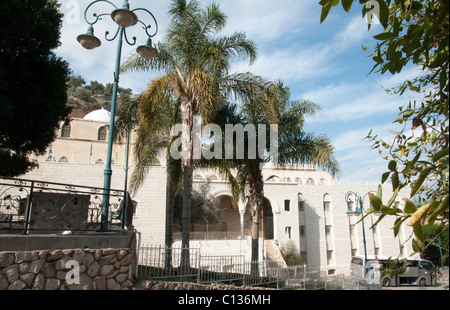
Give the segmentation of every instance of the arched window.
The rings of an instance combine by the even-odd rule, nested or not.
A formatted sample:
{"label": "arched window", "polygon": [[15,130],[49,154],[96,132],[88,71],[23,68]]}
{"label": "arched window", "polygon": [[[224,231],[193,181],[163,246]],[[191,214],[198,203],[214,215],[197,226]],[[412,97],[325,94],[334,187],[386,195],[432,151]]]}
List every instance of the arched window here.
{"label": "arched window", "polygon": [[324,211],[330,211],[331,209],[331,198],[329,194],[325,194],[323,198],[323,201]]}
{"label": "arched window", "polygon": [[328,181],[324,178],[323,177],[320,181],[320,184],[323,185],[328,185]]}
{"label": "arched window", "polygon": [[195,174],[197,175],[194,175],[193,180],[196,181],[203,181],[203,177],[199,174]]}
{"label": "arched window", "polygon": [[287,200],[284,200],[285,211],[290,211],[290,200],[286,199]]}
{"label": "arched window", "polygon": [[68,163],[69,162],[67,158],[64,156],[62,156],[58,161],[58,162],[63,163]]}
{"label": "arched window", "polygon": [[104,163],[102,159],[98,159],[95,163],[96,164],[103,164]]}
{"label": "arched window", "polygon": [[312,178],[308,178],[306,184],[309,185],[315,185],[315,183],[313,179]]}
{"label": "arched window", "polygon": [[288,226],[286,227],[285,228],[285,234],[287,239],[291,239],[291,228],[292,227]]}
{"label": "arched window", "polygon": [[106,141],[107,130],[105,126],[103,126],[99,128],[98,133],[98,140],[101,141]]}
{"label": "arched window", "polygon": [[62,125],[61,132],[61,137],[68,137],[66,138],[70,137],[71,132],[71,128],[70,124],[66,123]]}
{"label": "arched window", "polygon": [[298,176],[295,180],[296,183],[301,184],[302,184],[301,180]]}
{"label": "arched window", "polygon": [[211,175],[206,178],[210,181],[218,181],[218,177],[215,175]]}

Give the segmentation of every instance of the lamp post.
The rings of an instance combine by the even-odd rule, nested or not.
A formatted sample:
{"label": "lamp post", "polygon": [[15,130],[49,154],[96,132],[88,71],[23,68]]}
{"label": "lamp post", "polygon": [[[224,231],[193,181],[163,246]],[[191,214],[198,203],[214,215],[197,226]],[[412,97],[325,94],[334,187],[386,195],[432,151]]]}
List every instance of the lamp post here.
{"label": "lamp post", "polygon": [[[131,42],[127,39],[126,28],[133,26],[140,23],[143,27],[147,36],[147,44],[137,47],[137,51],[143,59],[150,60],[158,55],[157,50],[152,47],[152,42],[151,38],[155,36],[158,30],[157,20],[152,13],[146,9],[142,8],[138,8],[131,10],[129,5],[128,0],[124,0],[122,8],[118,8],[115,4],[107,0],[97,0],[90,3],[86,8],[84,15],[85,20],[89,26],[86,34],[82,34],[77,37],[78,42],[85,48],[89,50],[97,48],[101,45],[101,40],[94,36],[94,25],[101,20],[103,16],[110,15],[112,19],[118,26],[116,33],[112,38],[108,37],[109,31],[104,32],[106,41],[112,41],[118,38],[118,42],[115,67],[112,99],[110,115],[110,125],[106,166],[104,172],[103,199],[101,214],[101,226],[100,231],[104,231],[108,230],[109,194],[110,194],[111,178],[112,173],[111,164],[112,147],[114,135],[114,126],[118,88],[120,64],[123,40],[131,46],[136,45],[136,37],[133,37]],[[109,4],[114,8],[112,12],[98,14],[93,12],[92,17],[88,18],[88,12],[95,3],[104,2]],[[155,26],[155,31],[149,32],[152,27],[141,21],[136,14],[136,12],[141,11],[149,14]]]}
{"label": "lamp post", "polygon": [[[359,216],[360,214],[362,217],[361,221],[362,225],[363,238],[364,252],[364,271],[366,277],[368,269],[367,266],[367,252],[365,232],[364,219],[364,200],[368,194],[367,192],[364,196],[362,196],[355,192],[350,191],[346,193],[345,198],[346,203],[348,208],[346,213],[350,216],[353,215]],[[355,210],[353,210],[353,203],[355,203]],[[353,196],[354,200],[353,202],[352,198]]]}

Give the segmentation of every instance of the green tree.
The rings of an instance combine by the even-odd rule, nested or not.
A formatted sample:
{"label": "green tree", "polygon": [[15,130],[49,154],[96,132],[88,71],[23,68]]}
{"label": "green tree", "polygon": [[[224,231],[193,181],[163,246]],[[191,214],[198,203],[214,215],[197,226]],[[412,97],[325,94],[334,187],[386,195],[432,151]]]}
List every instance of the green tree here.
{"label": "green tree", "polygon": [[[128,133],[136,127],[136,136],[134,152],[136,165],[131,176],[130,187],[130,191],[134,193],[141,188],[148,174],[149,169],[157,162],[159,154],[163,153],[167,153],[166,204],[166,230],[165,241],[166,247],[170,249],[173,243],[172,230],[175,198],[180,188],[182,173],[180,160],[175,160],[169,156],[169,149],[171,142],[170,130],[173,125],[181,121],[179,106],[179,102],[170,90],[166,92],[161,93],[157,100],[146,100],[149,96],[141,94],[140,96],[124,102],[120,107],[117,114],[118,118],[116,125],[115,135],[122,138],[126,137]],[[171,260],[167,260],[165,266],[171,266]]]}
{"label": "green tree", "polygon": [[[256,56],[255,45],[242,33],[235,33],[229,36],[216,37],[217,33],[226,25],[226,17],[217,5],[213,3],[202,8],[197,1],[174,0],[171,4],[169,12],[171,19],[165,39],[157,45],[158,57],[148,61],[133,55],[122,67],[122,71],[149,70],[163,72],[163,75],[152,82],[142,96],[142,100],[153,103],[147,106],[157,107],[160,98],[172,93],[179,100],[181,113],[182,124],[187,131],[187,135],[182,135],[182,145],[189,155],[181,157],[183,176],[182,248],[189,248],[189,236],[193,172],[193,123],[194,115],[200,114],[204,122],[211,121],[226,97],[233,95],[239,96],[242,92],[241,85],[252,79],[249,74],[229,74],[230,62],[235,59],[246,57],[252,62]],[[153,126],[143,116],[140,121],[145,122],[145,126]]]}
{"label": "green tree", "polygon": [[[234,145],[223,145],[224,149],[233,147],[234,156],[232,160],[223,160],[223,168],[229,167],[237,171],[235,181],[230,182],[235,200],[243,197],[250,215],[250,224],[252,244],[251,262],[258,262],[259,243],[258,243],[260,223],[264,197],[264,180],[261,167],[266,163],[273,161],[280,166],[311,164],[330,172],[333,176],[340,173],[339,165],[334,157],[334,149],[329,139],[325,136],[305,132],[303,128],[306,116],[312,116],[320,109],[318,105],[306,100],[290,100],[290,91],[281,81],[276,83],[268,83],[266,88],[253,92],[253,96],[243,100],[238,109],[234,107],[224,110],[224,114],[220,115],[223,119],[216,122],[222,126],[226,124],[239,124],[244,126],[253,125],[255,132],[249,132],[241,138],[237,136]],[[249,140],[258,141],[265,137],[266,144],[264,150],[256,148],[255,153],[246,147],[243,158],[236,155],[236,144],[241,143],[243,139],[244,145],[249,145]],[[270,136],[270,125],[278,125],[277,142],[273,141]],[[258,125],[266,125],[266,131],[259,133]],[[252,272],[257,272],[256,265],[253,265]],[[227,131],[223,129],[223,134]]]}
{"label": "green tree", "polygon": [[48,146],[55,138],[55,133],[61,121],[65,119],[70,111],[67,105],[67,92],[66,83],[68,82],[69,68],[67,63],[55,55],[52,50],[59,46],[60,30],[62,23],[62,15],[59,11],[59,5],[56,0],[6,0],[0,2],[0,18],[4,23],[0,29],[0,175],[9,177],[23,174],[38,165],[28,159],[31,154],[43,155]]}
{"label": "green tree", "polygon": [[[407,90],[418,93],[421,100],[409,102],[400,108],[399,117],[394,121],[404,126],[400,132],[392,131],[394,138],[393,144],[381,139],[370,131],[367,138],[388,162],[388,171],[382,175],[382,183],[391,181],[394,193],[391,199],[386,204],[381,201],[380,189],[378,195],[370,195],[373,208],[371,212],[381,212],[380,220],[387,215],[397,216],[393,233],[397,235],[401,224],[406,221],[413,227],[415,237],[412,241],[413,250],[422,253],[427,245],[423,231],[424,225],[431,226],[438,225],[437,236],[448,229],[449,203],[449,45],[449,2],[445,0],[361,0],[363,15],[375,13],[384,28],[383,32],[373,36],[377,43],[371,55],[375,63],[372,70],[382,74],[388,73],[397,74],[408,68],[418,68],[417,75],[390,91],[402,95]],[[341,3],[347,12],[351,10],[353,0],[321,0],[322,9],[321,22],[325,20],[331,8]],[[410,198],[405,198],[405,205],[403,209],[394,207],[393,203],[399,191],[404,188],[411,188]],[[446,257],[448,257],[448,243],[442,246]],[[417,132],[413,135],[408,131],[412,129]]]}
{"label": "green tree", "polygon": [[81,87],[87,83],[81,75],[76,76],[72,75],[70,77],[69,75],[68,84],[69,92],[72,93],[79,87]]}
{"label": "green tree", "polygon": [[91,81],[90,84],[90,90],[95,94],[104,94],[105,92],[105,86],[101,83],[97,81]]}

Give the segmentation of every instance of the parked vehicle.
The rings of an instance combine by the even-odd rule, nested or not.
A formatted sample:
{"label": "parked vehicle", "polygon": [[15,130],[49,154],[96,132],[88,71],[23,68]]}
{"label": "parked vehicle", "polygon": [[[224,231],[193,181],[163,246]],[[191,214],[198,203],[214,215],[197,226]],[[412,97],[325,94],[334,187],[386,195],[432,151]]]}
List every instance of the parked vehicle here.
{"label": "parked vehicle", "polygon": [[436,268],[431,261],[423,259],[396,259],[385,257],[368,256],[366,264],[364,263],[365,259],[363,256],[353,256],[351,264],[351,272],[353,277],[367,282],[369,280],[368,275],[373,274],[374,268],[378,268],[379,275],[382,275],[379,280],[383,286],[411,285],[426,286],[436,286],[437,276]]}

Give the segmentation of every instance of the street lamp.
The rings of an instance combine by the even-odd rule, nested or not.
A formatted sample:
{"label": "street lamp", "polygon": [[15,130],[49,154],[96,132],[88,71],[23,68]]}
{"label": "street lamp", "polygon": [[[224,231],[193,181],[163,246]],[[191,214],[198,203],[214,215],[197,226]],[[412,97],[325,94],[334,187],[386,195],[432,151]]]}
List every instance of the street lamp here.
{"label": "street lamp", "polygon": [[[345,196],[345,200],[347,204],[347,215],[351,216],[354,215],[358,216],[361,215],[362,217],[361,221],[362,225],[363,237],[364,252],[364,256],[365,260],[364,263],[365,277],[367,274],[368,269],[367,266],[367,256],[366,239],[365,235],[364,216],[364,200],[368,193],[361,197],[361,195],[357,193],[350,191],[348,192],[347,192]],[[355,208],[353,211],[353,205],[355,202]],[[352,196],[353,198],[355,200],[352,200]]]}
{"label": "street lamp", "polygon": [[[132,42],[129,41],[126,34],[126,28],[136,25],[138,23],[142,24],[144,30],[148,38],[146,44],[138,47],[137,51],[143,59],[150,60],[158,55],[157,49],[153,48],[151,38],[155,36],[158,30],[157,20],[152,13],[146,9],[142,8],[138,8],[131,10],[129,5],[128,0],[124,0],[122,8],[118,8],[115,4],[107,0],[97,0],[90,3],[86,8],[84,15],[85,20],[89,25],[88,29],[86,34],[82,34],[77,37],[78,42],[85,48],[89,50],[94,49],[100,46],[101,42],[94,34],[94,26],[103,16],[110,15],[112,19],[118,26],[116,33],[112,38],[108,38],[109,31],[104,32],[106,41],[112,41],[118,38],[118,42],[115,69],[111,109],[110,114],[110,125],[106,166],[104,172],[103,201],[101,215],[101,226],[100,231],[104,231],[108,230],[109,195],[111,183],[111,177],[112,173],[111,164],[112,147],[114,135],[114,125],[117,97],[119,77],[120,63],[122,49],[123,39],[131,46],[136,45],[136,37],[132,37]],[[88,19],[88,11],[93,5],[100,2],[106,2],[115,8],[111,13],[100,13],[102,14],[93,13],[91,19]],[[152,28],[140,20],[136,14],[139,10],[149,14],[155,26],[155,30],[151,33],[148,31]]]}

